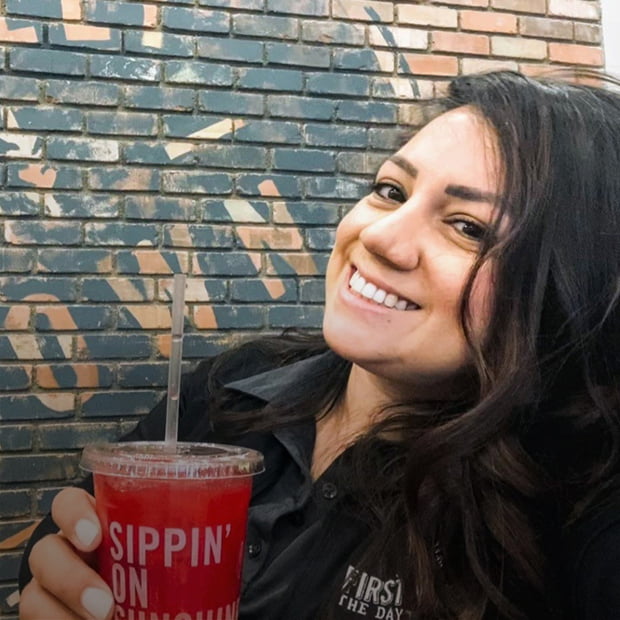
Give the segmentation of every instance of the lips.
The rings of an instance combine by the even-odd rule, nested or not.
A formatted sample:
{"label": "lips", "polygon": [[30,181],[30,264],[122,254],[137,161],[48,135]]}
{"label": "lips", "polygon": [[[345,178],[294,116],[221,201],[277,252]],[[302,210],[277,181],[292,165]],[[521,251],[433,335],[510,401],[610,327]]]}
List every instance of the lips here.
{"label": "lips", "polygon": [[421,307],[410,300],[400,297],[393,293],[389,293],[375,284],[363,277],[356,269],[349,281],[349,285],[350,289],[368,300],[391,309],[402,311],[409,310],[416,310]]}

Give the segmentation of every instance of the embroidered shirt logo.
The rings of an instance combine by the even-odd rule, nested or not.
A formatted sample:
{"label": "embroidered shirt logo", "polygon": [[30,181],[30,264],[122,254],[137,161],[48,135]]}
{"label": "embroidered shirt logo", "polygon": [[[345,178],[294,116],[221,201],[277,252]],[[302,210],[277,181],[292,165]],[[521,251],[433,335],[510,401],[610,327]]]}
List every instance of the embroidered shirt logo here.
{"label": "embroidered shirt logo", "polygon": [[352,614],[380,620],[404,620],[411,617],[411,612],[402,609],[403,593],[402,580],[397,576],[392,579],[384,580],[349,565],[347,569],[338,604]]}

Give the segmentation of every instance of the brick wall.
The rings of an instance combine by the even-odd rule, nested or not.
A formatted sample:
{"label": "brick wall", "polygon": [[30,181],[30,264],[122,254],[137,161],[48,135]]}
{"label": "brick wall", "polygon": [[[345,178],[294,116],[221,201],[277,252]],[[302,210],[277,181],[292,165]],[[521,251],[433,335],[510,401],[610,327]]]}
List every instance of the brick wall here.
{"label": "brick wall", "polygon": [[290,326],[317,327],[321,324],[322,275],[336,224],[344,209],[364,192],[379,161],[398,144],[400,127],[410,119],[410,100],[433,95],[448,78],[459,73],[505,67],[532,73],[559,64],[602,65],[598,0],[440,0],[391,2],[367,0],[6,0],[0,1],[0,155],[0,231],[0,618],[15,615],[15,573],[29,526],[48,510],[53,491],[78,474],[78,449],[92,440],[117,437],[162,396],[167,370],[170,288],[174,272],[188,273],[185,363],[218,351],[240,337]]}

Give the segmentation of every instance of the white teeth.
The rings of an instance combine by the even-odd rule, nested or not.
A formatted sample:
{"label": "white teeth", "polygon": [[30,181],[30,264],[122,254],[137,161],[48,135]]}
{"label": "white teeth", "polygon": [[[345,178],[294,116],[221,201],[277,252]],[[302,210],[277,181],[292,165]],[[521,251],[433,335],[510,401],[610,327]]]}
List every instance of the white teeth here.
{"label": "white teeth", "polygon": [[369,299],[372,299],[377,290],[377,288],[374,284],[370,283],[366,283],[361,292],[361,295]]}
{"label": "white teeth", "polygon": [[366,281],[364,277],[356,270],[350,279],[349,284],[350,288],[362,296],[381,305],[401,311],[409,309],[418,309],[417,304],[411,303],[404,299],[399,298],[398,296],[392,293],[388,293],[384,290],[379,288],[374,284]]}

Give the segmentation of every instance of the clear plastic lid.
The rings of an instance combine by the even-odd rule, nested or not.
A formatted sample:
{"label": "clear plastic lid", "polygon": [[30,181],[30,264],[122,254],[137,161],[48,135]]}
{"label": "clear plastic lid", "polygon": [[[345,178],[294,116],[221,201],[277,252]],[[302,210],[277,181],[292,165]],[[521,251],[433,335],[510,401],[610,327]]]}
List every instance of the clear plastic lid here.
{"label": "clear plastic lid", "polygon": [[120,442],[118,443],[103,443],[87,445],[83,451],[80,467],[84,470],[105,475],[154,479],[209,479],[234,478],[254,475],[264,471],[263,456],[257,451],[239,447],[220,444],[178,442],[173,447],[163,442]]}

